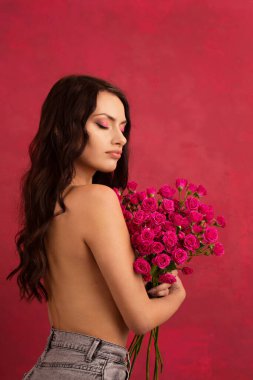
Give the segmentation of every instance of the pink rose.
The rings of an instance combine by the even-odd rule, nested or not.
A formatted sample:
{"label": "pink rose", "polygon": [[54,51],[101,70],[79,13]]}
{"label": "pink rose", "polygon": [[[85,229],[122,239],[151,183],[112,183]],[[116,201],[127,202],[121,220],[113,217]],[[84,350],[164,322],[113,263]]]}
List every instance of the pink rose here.
{"label": "pink rose", "polygon": [[129,181],[127,184],[127,186],[128,190],[129,190],[134,192],[136,189],[138,184],[134,181]]}
{"label": "pink rose", "polygon": [[214,246],[213,251],[216,256],[220,256],[224,254],[224,248],[222,244],[218,242],[216,242]]}
{"label": "pink rose", "polygon": [[180,189],[178,190],[183,190],[186,186],[188,182],[187,179],[178,178],[177,180],[176,178],[176,188]]}
{"label": "pink rose", "polygon": [[132,214],[134,215],[133,219],[133,223],[140,225],[145,221],[146,217],[146,216],[145,212],[141,210],[138,210]]}
{"label": "pink rose", "polygon": [[214,211],[212,206],[211,205],[201,204],[199,207],[198,211],[201,212],[204,216],[206,221],[208,222],[212,220],[214,216]]}
{"label": "pink rose", "polygon": [[142,203],[141,206],[142,210],[148,212],[153,212],[157,210],[157,200],[154,198],[145,198]]}
{"label": "pink rose", "polygon": [[180,248],[177,248],[173,250],[172,255],[174,259],[174,261],[178,264],[180,264],[184,262],[188,257],[188,255],[186,251]]}
{"label": "pink rose", "polygon": [[174,213],[172,217],[174,224],[174,225],[179,226],[181,226],[183,222],[183,218],[180,214]]}
{"label": "pink rose", "polygon": [[171,260],[171,258],[166,254],[160,254],[156,255],[152,260],[152,262],[155,266],[156,264],[159,268],[163,269],[169,265]]}
{"label": "pink rose", "polygon": [[147,196],[145,191],[141,191],[136,193],[140,202],[142,202]]}
{"label": "pink rose", "polygon": [[129,199],[131,203],[137,205],[139,203],[139,199],[137,194],[135,193],[129,195]]}
{"label": "pink rose", "polygon": [[156,242],[156,241],[152,243],[151,247],[151,251],[156,254],[160,254],[164,249],[165,248],[163,244],[159,242]]}
{"label": "pink rose", "polygon": [[189,267],[183,267],[182,270],[183,273],[187,275],[193,273],[193,269]]}
{"label": "pink rose", "polygon": [[199,225],[196,224],[192,226],[192,232],[196,234],[201,233],[203,230],[203,228]]}
{"label": "pink rose", "polygon": [[192,193],[196,192],[197,188],[197,186],[195,184],[191,183],[188,185],[188,189],[186,189]]}
{"label": "pink rose", "polygon": [[158,225],[162,224],[166,219],[166,216],[163,214],[159,212],[155,211],[155,212],[151,214],[151,216],[155,224]]}
{"label": "pink rose", "polygon": [[218,232],[216,228],[212,227],[207,227],[204,233],[203,239],[205,243],[213,243],[217,241],[218,237]]}
{"label": "pink rose", "polygon": [[197,198],[190,196],[186,199],[185,204],[186,208],[190,210],[198,210],[198,208],[200,204],[199,200]]}
{"label": "pink rose", "polygon": [[164,185],[159,189],[158,194],[159,194],[164,198],[172,198],[176,191],[176,190],[171,187],[171,186],[164,184],[166,185]]}
{"label": "pink rose", "polygon": [[143,228],[141,232],[140,241],[142,242],[146,242],[146,241],[150,243],[153,241],[155,235],[154,234],[153,230],[149,228]]}
{"label": "pink rose", "polygon": [[200,222],[203,218],[203,214],[200,213],[196,211],[190,211],[189,216],[190,221],[193,222]]}
{"label": "pink rose", "polygon": [[201,185],[200,184],[196,190],[196,192],[197,192],[199,196],[203,196],[207,195],[207,190]]}
{"label": "pink rose", "polygon": [[150,242],[144,241],[146,242],[139,243],[138,246],[138,251],[141,256],[143,256],[148,255],[152,253],[151,249],[151,245]]}
{"label": "pink rose", "polygon": [[172,283],[176,282],[176,277],[173,275],[169,273],[164,273],[166,274],[161,274],[158,279],[159,282],[161,283],[165,283],[174,284]]}
{"label": "pink rose", "polygon": [[163,241],[166,246],[167,247],[171,248],[171,247],[175,246],[178,240],[176,233],[172,231],[168,231],[164,234],[163,239]]}
{"label": "pink rose", "polygon": [[193,251],[198,248],[199,248],[200,244],[198,239],[193,234],[189,234],[185,236],[184,243],[185,248],[189,250]]}
{"label": "pink rose", "polygon": [[171,221],[168,221],[166,220],[163,225],[165,231],[171,231],[176,232],[176,228]]}
{"label": "pink rose", "polygon": [[162,205],[163,209],[167,212],[174,211],[174,201],[170,199],[163,199]]}
{"label": "pink rose", "polygon": [[138,258],[134,261],[133,265],[134,271],[139,274],[143,274],[146,275],[150,273],[151,267],[149,263],[143,258]]}
{"label": "pink rose", "polygon": [[220,226],[224,228],[226,225],[225,218],[222,216],[218,216],[217,215],[216,220],[219,225]]}

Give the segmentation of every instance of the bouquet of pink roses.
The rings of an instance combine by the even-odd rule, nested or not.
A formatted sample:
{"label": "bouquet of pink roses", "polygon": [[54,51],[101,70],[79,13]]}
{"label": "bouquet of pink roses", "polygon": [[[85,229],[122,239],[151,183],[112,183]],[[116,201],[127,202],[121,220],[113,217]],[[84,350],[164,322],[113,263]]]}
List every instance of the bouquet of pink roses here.
{"label": "bouquet of pink roses", "polygon": [[[171,272],[175,270],[181,270],[183,274],[191,274],[194,270],[186,265],[194,256],[207,255],[213,255],[220,256],[224,254],[224,247],[218,240],[218,232],[216,227],[225,227],[225,220],[223,216],[214,217],[213,207],[200,201],[200,198],[208,193],[202,185],[197,186],[179,177],[176,181],[176,190],[168,185],[164,185],[157,191],[152,187],[140,192],[136,192],[137,184],[134,180],[127,183],[127,193],[116,187],[113,188],[119,199],[125,220],[130,234],[131,240],[136,256],[133,268],[136,273],[142,274],[144,280],[147,284],[146,289],[161,283],[167,283],[171,284],[177,280]],[[158,379],[159,362],[162,373],[163,364],[158,345],[158,339],[159,325],[151,330],[148,345],[146,367],[146,379],[149,380],[150,351],[152,338],[154,339],[155,355],[154,379]],[[140,349],[144,335],[135,335],[129,348],[130,359],[134,355],[131,367],[131,373],[135,361]],[[178,200],[174,196],[177,188],[179,195]],[[185,190],[184,196],[181,194]]]}

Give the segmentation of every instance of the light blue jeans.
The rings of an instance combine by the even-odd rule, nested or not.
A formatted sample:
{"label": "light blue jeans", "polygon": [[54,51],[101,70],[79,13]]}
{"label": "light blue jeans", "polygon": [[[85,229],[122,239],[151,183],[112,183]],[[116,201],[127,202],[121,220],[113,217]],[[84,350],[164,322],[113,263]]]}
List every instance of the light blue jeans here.
{"label": "light blue jeans", "polygon": [[94,380],[128,380],[131,366],[128,350],[124,347],[104,340],[96,337],[83,334],[65,331],[51,327],[49,336],[44,350],[33,367],[23,375],[23,380],[69,380],[73,379],[77,380],[81,379]]}

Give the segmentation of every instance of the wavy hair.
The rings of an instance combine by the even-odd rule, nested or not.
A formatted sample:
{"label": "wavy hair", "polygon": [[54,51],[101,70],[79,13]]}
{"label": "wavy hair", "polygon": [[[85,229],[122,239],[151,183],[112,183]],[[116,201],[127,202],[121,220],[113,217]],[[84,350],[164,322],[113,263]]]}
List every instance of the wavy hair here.
{"label": "wavy hair", "polygon": [[125,189],[128,179],[128,165],[129,153],[128,148],[131,124],[129,110],[129,105],[125,95],[119,88],[100,78],[86,75],[69,75],[62,78],[55,83],[49,92],[42,106],[38,131],[29,145],[30,166],[21,177],[20,184],[20,198],[19,211],[20,229],[15,236],[15,242],[19,257],[19,265],[10,272],[6,278],[10,279],[17,273],[17,282],[20,293],[20,298],[31,302],[34,297],[40,302],[44,299],[48,302],[48,294],[43,284],[43,279],[48,268],[48,263],[44,241],[44,237],[54,213],[56,201],[60,204],[63,212],[67,211],[63,199],[63,191],[70,183],[75,173],[74,162],[81,154],[88,140],[88,136],[85,126],[87,120],[96,107],[98,91],[107,91],[117,96],[123,103],[127,122],[124,133],[127,143],[123,146],[122,157],[118,160],[116,169],[112,172],[103,172],[97,171],[92,178],[92,183]]}

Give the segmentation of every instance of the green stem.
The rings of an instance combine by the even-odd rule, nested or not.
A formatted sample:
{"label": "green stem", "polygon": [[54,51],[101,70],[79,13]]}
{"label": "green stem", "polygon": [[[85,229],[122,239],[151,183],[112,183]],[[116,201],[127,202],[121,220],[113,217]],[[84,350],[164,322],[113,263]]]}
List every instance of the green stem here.
{"label": "green stem", "polygon": [[136,346],[140,343],[138,342],[141,342],[143,338],[143,335],[136,335],[135,343],[134,341],[133,341],[130,346],[132,348],[129,348],[129,353],[131,357],[131,353],[135,350]]}
{"label": "green stem", "polygon": [[157,355],[155,343],[156,342],[156,338],[157,332],[155,327],[154,332],[154,339],[155,355],[155,360],[154,371],[153,380],[157,380],[157,374],[158,376],[157,369],[158,369],[157,366]]}
{"label": "green stem", "polygon": [[136,351],[132,362],[131,365],[129,377],[131,376],[133,370],[134,364],[138,354]]}
{"label": "green stem", "polygon": [[146,367],[146,380],[149,380],[150,379],[149,375],[150,367],[150,351],[151,347],[152,333],[153,330],[151,330],[149,339],[147,352]]}
{"label": "green stem", "polygon": [[135,344],[138,340],[140,336],[139,335],[135,335],[128,349],[130,355],[130,350],[131,352]]}
{"label": "green stem", "polygon": [[129,351],[130,360],[131,358],[133,353],[134,353],[134,357],[132,363],[131,362],[130,375],[131,375],[134,365],[136,359],[138,354],[139,353],[143,338],[144,338],[144,335],[139,335],[131,351],[131,354]]}
{"label": "green stem", "polygon": [[[154,329],[153,330],[154,344],[156,342],[157,338],[158,331],[158,327],[157,327]],[[158,347],[157,345],[157,347],[159,356],[160,358],[160,353]]]}
{"label": "green stem", "polygon": [[157,326],[154,330],[154,337],[155,355],[155,360],[154,375],[153,379],[156,380],[160,379],[159,378],[159,361],[160,363],[161,369],[160,369],[162,373],[163,365],[163,363],[161,355],[159,350],[158,343],[159,326]]}
{"label": "green stem", "polygon": [[162,358],[158,345],[158,336],[160,329],[159,331],[159,326],[157,326],[157,331],[155,343],[156,345],[156,351],[158,355],[158,358],[160,362],[161,368],[161,373],[163,369],[163,362]]}

